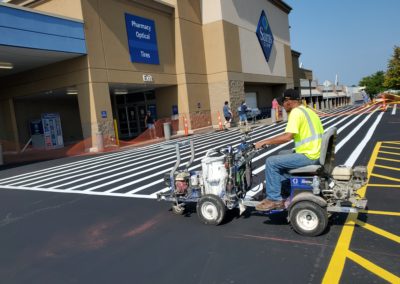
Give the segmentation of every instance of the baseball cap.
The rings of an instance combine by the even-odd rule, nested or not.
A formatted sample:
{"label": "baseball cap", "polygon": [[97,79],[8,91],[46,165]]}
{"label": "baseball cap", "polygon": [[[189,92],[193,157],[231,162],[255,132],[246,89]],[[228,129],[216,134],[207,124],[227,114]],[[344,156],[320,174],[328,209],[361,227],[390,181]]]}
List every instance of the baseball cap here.
{"label": "baseball cap", "polygon": [[301,98],[300,92],[298,90],[292,89],[286,89],[280,98],[279,96],[277,100],[278,100],[279,104],[281,104],[283,103],[285,99],[294,100],[300,100]]}

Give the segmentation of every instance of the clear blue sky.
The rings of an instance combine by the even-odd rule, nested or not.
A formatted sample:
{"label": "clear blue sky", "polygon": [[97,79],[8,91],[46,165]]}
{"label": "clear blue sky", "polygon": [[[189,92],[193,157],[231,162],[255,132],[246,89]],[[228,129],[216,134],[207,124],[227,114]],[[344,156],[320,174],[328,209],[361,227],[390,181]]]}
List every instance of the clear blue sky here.
{"label": "clear blue sky", "polygon": [[388,60],[393,56],[393,49],[395,45],[400,46],[400,0],[283,0],[293,9],[289,15],[291,48],[301,53],[299,61],[303,63],[303,68],[312,69],[314,78],[321,84],[326,80],[334,81],[337,73],[339,84],[356,85],[363,77],[371,75],[378,71],[386,71]]}

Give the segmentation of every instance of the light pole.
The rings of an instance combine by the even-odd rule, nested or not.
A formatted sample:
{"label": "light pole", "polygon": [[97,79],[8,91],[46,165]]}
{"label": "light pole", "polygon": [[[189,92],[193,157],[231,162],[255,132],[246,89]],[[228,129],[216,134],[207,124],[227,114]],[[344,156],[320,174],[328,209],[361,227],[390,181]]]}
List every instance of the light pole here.
{"label": "light pole", "polygon": [[309,85],[310,99],[311,106],[313,106],[312,95],[312,90],[311,85],[312,79],[309,79]]}

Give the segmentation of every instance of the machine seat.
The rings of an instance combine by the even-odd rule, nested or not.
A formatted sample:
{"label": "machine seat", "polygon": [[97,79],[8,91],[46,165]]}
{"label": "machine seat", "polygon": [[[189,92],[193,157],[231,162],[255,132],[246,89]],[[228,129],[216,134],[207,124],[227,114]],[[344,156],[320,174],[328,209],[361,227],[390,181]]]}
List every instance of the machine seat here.
{"label": "machine seat", "polygon": [[307,174],[316,173],[323,167],[320,165],[308,165],[310,166],[306,166],[294,169],[289,171],[289,174],[295,175],[298,174]]}
{"label": "machine seat", "polygon": [[311,165],[298,168],[290,170],[289,173],[293,175],[298,174],[314,174],[322,170],[325,172],[330,174],[333,168],[334,157],[335,151],[335,144],[337,129],[336,127],[331,127],[326,130],[322,137],[321,149],[321,153],[319,161],[319,165]]}

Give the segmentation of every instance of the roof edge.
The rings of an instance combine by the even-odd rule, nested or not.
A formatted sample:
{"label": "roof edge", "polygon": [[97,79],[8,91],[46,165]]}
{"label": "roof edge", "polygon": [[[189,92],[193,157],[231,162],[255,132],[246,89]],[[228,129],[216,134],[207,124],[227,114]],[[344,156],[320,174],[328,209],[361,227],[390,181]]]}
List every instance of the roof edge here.
{"label": "roof edge", "polygon": [[280,0],[267,0],[271,3],[282,10],[284,12],[288,14],[291,12],[292,8],[292,7],[285,3],[284,1]]}

